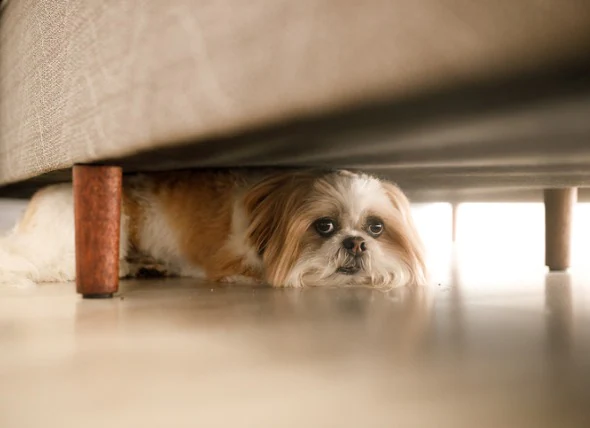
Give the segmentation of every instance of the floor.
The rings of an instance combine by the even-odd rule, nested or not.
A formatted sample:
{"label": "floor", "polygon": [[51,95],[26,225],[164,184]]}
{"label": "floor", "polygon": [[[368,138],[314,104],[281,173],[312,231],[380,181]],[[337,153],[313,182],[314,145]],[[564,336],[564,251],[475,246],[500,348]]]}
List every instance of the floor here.
{"label": "floor", "polygon": [[521,238],[506,244],[506,225],[502,223],[502,214],[514,221],[514,213],[491,213],[495,221],[481,228],[482,214],[463,206],[457,245],[448,243],[448,206],[429,206],[415,212],[427,243],[435,279],[429,291],[415,294],[404,289],[386,293],[364,289],[321,289],[283,290],[235,285],[222,287],[192,280],[125,281],[113,300],[81,300],[71,284],[44,285],[32,290],[0,288],[0,427],[185,427],[554,427],[589,427],[590,421],[590,273],[580,264],[569,274],[545,274],[535,238],[526,237],[526,228],[533,230],[539,217],[524,208]]}

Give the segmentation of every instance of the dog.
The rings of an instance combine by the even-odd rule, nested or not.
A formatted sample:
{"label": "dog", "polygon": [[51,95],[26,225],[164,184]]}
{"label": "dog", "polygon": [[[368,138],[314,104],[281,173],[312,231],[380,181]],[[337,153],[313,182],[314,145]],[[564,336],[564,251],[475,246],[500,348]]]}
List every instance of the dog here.
{"label": "dog", "polygon": [[[212,281],[265,283],[277,287],[330,286],[364,286],[384,288],[424,284],[427,280],[422,244],[412,218],[408,199],[396,185],[366,174],[342,170],[332,171],[304,170],[270,172],[244,170],[190,171],[158,172],[126,176],[123,185],[120,250],[120,277],[135,276],[147,268],[169,275],[205,278]],[[32,198],[20,221],[8,235],[0,239],[0,283],[14,284],[75,281],[74,203],[71,184],[58,184],[41,189]]]}

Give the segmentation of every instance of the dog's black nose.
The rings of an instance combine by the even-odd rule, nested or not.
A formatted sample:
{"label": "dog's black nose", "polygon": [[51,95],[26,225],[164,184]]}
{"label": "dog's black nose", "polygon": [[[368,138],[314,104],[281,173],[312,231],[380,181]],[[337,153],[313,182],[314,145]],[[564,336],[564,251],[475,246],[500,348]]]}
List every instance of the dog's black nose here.
{"label": "dog's black nose", "polygon": [[342,244],[344,248],[348,251],[348,253],[352,255],[357,256],[361,255],[367,249],[367,245],[363,238],[356,236],[352,236],[344,239]]}

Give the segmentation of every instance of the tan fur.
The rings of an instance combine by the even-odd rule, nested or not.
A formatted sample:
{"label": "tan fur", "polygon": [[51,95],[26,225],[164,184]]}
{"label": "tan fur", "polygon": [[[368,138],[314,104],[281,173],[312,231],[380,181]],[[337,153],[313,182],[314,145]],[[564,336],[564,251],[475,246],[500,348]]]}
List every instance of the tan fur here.
{"label": "tan fur", "polygon": [[402,215],[403,221],[401,222],[394,217],[387,218],[385,233],[386,241],[390,242],[390,247],[392,251],[398,250],[400,256],[410,268],[412,272],[414,282],[426,280],[428,278],[419,278],[418,272],[427,273],[426,265],[423,247],[412,217],[410,203],[407,197],[397,185],[387,182],[382,182],[383,187],[393,205]]}
{"label": "tan fur", "polygon": [[302,212],[304,203],[312,190],[317,175],[309,172],[300,172],[296,173],[285,173],[270,177],[254,186],[247,194],[244,200],[246,210],[252,220],[247,233],[258,252],[262,255],[264,263],[267,267],[266,278],[271,284],[278,285],[283,283],[289,272],[300,255],[302,242],[299,238],[310,228],[311,220]]}
{"label": "tan fur", "polygon": [[141,205],[137,199],[132,197],[130,193],[124,189],[122,203],[122,212],[130,219],[129,223],[128,237],[131,248],[133,249],[137,247],[139,239],[139,231],[143,223],[143,217]]}
{"label": "tan fur", "polygon": [[[188,262],[203,268],[207,277],[213,280],[218,280],[230,276],[239,275],[261,279],[261,274],[244,265],[242,260],[223,244],[227,239],[231,228],[232,207],[238,186],[243,183],[239,176],[230,173],[198,172],[185,171],[181,172],[149,174],[149,190],[163,208],[165,217],[174,231],[179,243],[179,251]],[[135,212],[131,208],[132,223],[141,219],[141,211]],[[141,248],[141,242],[134,242],[135,246]]]}
{"label": "tan fur", "polygon": [[30,230],[33,226],[36,220],[36,216],[38,211],[40,200],[51,189],[49,187],[40,190],[34,194],[27,206],[27,207],[22,217],[15,227],[15,231],[18,233],[25,233]]}

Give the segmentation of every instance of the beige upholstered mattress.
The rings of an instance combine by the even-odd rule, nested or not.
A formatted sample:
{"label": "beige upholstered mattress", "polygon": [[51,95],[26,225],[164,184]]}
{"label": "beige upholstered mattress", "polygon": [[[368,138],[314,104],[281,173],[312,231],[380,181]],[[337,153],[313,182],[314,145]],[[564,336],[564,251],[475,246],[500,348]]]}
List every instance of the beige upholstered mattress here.
{"label": "beige upholstered mattress", "polygon": [[[535,70],[574,60],[590,52],[590,2],[586,0],[503,0],[479,2],[468,0],[172,0],[164,1],[120,0],[116,1],[10,0],[3,9],[0,21],[0,184],[18,181],[83,162],[122,157],[161,148],[225,137],[303,117],[311,117],[355,106],[414,97],[428,92]],[[329,149],[338,155],[338,139],[330,142]],[[157,167],[159,158],[154,156],[145,167]],[[302,162],[313,163],[313,151],[307,153]],[[430,134],[429,147],[436,144],[436,132]],[[184,149],[181,160],[185,161],[193,152]],[[263,163],[273,163],[272,150]],[[225,158],[230,164],[234,152],[227,152]],[[249,147],[233,148],[237,153]]]}

